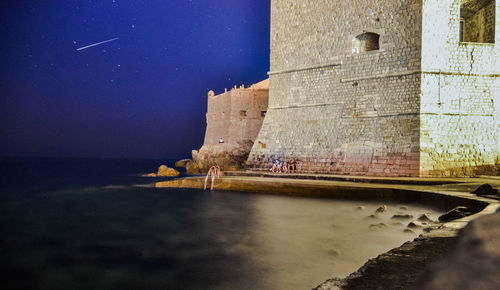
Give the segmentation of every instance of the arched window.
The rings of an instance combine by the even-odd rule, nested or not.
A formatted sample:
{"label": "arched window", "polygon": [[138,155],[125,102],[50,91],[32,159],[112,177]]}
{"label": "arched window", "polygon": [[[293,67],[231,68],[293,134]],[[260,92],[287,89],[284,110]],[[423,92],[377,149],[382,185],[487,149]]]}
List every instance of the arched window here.
{"label": "arched window", "polygon": [[379,40],[380,36],[378,34],[369,32],[365,32],[355,37],[352,41],[352,52],[355,53],[359,53],[368,51],[377,50],[379,49]]}

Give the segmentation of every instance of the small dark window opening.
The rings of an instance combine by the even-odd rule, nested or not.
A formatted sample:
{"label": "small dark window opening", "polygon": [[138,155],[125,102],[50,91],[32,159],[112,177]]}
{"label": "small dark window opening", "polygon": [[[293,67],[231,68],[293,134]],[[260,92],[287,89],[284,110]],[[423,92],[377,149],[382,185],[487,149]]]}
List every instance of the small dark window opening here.
{"label": "small dark window opening", "polygon": [[358,53],[375,50],[379,50],[379,40],[380,36],[378,34],[369,32],[365,32],[355,37],[352,41],[352,52],[354,53]]}
{"label": "small dark window opening", "polygon": [[460,19],[459,37],[459,41],[462,42],[464,41],[464,19]]}
{"label": "small dark window opening", "polygon": [[242,117],[246,117],[247,115],[247,111],[245,110],[241,110],[240,113],[241,118]]}
{"label": "small dark window opening", "polygon": [[490,43],[495,43],[495,9],[496,11],[495,0],[460,0],[460,34],[459,38],[461,42]]}
{"label": "small dark window opening", "polygon": [[267,112],[268,111],[261,111],[261,117],[265,117]]}

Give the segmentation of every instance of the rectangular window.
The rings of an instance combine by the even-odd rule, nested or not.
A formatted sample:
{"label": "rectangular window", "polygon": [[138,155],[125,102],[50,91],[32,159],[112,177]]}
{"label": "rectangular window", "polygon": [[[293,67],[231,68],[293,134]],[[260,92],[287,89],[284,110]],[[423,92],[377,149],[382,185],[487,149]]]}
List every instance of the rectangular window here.
{"label": "rectangular window", "polygon": [[460,22],[459,38],[460,43],[461,42],[464,42],[464,19],[461,19]]}
{"label": "rectangular window", "polygon": [[463,42],[488,43],[495,43],[495,22],[496,18],[495,13],[496,13],[495,0],[461,0],[460,5],[460,41]]}

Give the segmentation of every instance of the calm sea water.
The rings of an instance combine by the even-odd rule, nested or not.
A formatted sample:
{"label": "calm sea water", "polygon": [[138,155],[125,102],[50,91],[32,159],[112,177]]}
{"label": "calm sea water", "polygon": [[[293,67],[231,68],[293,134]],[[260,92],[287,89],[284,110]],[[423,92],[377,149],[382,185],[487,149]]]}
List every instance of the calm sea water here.
{"label": "calm sea water", "polygon": [[[397,246],[417,235],[403,232],[406,222],[391,221],[392,214],[401,211],[400,204],[388,204],[389,212],[376,219],[367,218],[382,203],[304,198],[197,190],[157,189],[150,185],[157,180],[138,176],[143,173],[153,172],[163,161],[157,160],[40,159],[0,158],[0,263],[1,289],[309,289],[334,276],[342,277],[359,268],[366,260]],[[436,218],[437,211],[413,205],[405,205],[410,208],[404,212],[416,215],[429,212]],[[388,227],[369,227],[382,222]],[[364,210],[356,209],[363,204]]]}

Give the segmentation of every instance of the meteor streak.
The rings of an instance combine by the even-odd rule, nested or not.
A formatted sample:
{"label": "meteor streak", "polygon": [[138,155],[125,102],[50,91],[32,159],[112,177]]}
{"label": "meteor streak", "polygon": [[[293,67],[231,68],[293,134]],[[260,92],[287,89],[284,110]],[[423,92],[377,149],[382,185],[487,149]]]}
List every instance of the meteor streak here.
{"label": "meteor streak", "polygon": [[88,48],[102,44],[109,42],[114,41],[119,39],[119,37],[115,38],[114,38],[100,42],[92,44],[87,46],[81,47],[76,49],[76,51],[78,51]]}

